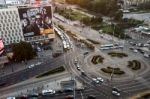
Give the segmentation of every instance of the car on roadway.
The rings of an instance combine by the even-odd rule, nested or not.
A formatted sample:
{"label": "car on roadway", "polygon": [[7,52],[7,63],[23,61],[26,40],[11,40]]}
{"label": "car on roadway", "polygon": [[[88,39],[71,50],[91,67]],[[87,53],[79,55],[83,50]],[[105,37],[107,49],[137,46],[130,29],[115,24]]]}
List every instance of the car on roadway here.
{"label": "car on roadway", "polygon": [[63,91],[67,93],[68,92],[73,92],[73,88],[65,88]]}
{"label": "car on roadway", "polygon": [[83,70],[81,71],[81,75],[86,76],[87,76]]}
{"label": "car on roadway", "polygon": [[150,44],[145,44],[142,46],[147,47],[149,47],[150,45]]}
{"label": "car on roadway", "polygon": [[61,94],[63,93],[63,90],[57,90],[56,93]]}
{"label": "car on roadway", "polygon": [[144,57],[147,58],[149,58],[150,56],[149,54],[145,53],[144,52]]}
{"label": "car on roadway", "polygon": [[16,97],[8,97],[5,99],[16,99]]}
{"label": "car on roadway", "polygon": [[96,79],[101,82],[104,82],[104,79],[101,77],[97,77]]}
{"label": "car on roadway", "polygon": [[137,45],[135,44],[137,43],[132,42],[128,42],[133,46]]}
{"label": "car on roadway", "polygon": [[99,84],[101,82],[95,78],[92,78],[92,81],[97,84]]}
{"label": "car on roadway", "polygon": [[65,96],[65,99],[74,99],[74,96],[72,95],[69,95]]}
{"label": "car on roadway", "polygon": [[134,50],[134,48],[132,47],[128,48],[131,50]]}
{"label": "car on roadway", "polygon": [[76,67],[78,68],[76,69],[80,71],[82,69],[80,67]]}
{"label": "car on roadway", "polygon": [[137,53],[139,51],[136,49],[134,49],[133,52]]}
{"label": "car on roadway", "polygon": [[40,94],[37,93],[32,93],[34,94],[29,94],[27,97],[27,99],[38,99],[38,95]]}
{"label": "car on roadway", "polygon": [[144,51],[142,49],[138,48],[137,50],[142,54],[144,54]]}
{"label": "car on roadway", "polygon": [[79,91],[84,91],[85,89],[85,87],[79,87],[81,88],[77,88],[74,90]]}
{"label": "car on roadway", "polygon": [[93,95],[90,95],[86,98],[89,99],[95,99],[97,98]]}
{"label": "car on roadway", "polygon": [[116,96],[120,96],[121,94],[120,95],[120,90],[114,87],[112,89],[112,94]]}
{"label": "car on roadway", "polygon": [[76,65],[77,68],[80,67],[78,62]]}
{"label": "car on roadway", "polygon": [[28,66],[28,68],[32,68],[36,65],[34,64],[32,64]]}
{"label": "car on roadway", "polygon": [[83,55],[88,55],[90,53],[88,52],[84,52]]}
{"label": "car on roadway", "polygon": [[43,62],[38,62],[34,65],[41,65],[42,63]]}
{"label": "car on roadway", "polygon": [[50,89],[44,89],[46,90],[42,90],[42,95],[54,95],[56,92],[54,90]]}
{"label": "car on roadway", "polygon": [[74,62],[76,65],[78,62],[78,60],[76,58]]}

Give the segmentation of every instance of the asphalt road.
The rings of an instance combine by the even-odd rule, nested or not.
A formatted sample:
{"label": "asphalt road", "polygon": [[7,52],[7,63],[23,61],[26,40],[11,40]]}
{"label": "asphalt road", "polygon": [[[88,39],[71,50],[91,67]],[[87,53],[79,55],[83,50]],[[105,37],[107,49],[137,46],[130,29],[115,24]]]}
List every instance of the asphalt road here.
{"label": "asphalt road", "polygon": [[[12,85],[28,79],[37,75],[50,69],[52,69],[64,64],[65,64],[66,67],[68,71],[76,77],[76,79],[80,80],[84,85],[86,88],[84,92],[78,94],[77,92],[77,99],[82,99],[82,97],[86,97],[89,95],[94,95],[98,98],[96,99],[126,99],[127,97],[143,90],[150,89],[148,86],[150,85],[150,73],[143,75],[142,75],[136,79],[135,79],[132,81],[117,82],[111,83],[106,81],[108,80],[105,80],[105,82],[101,84],[95,84],[91,82],[94,75],[95,77],[98,76],[94,73],[91,74],[91,72],[85,70],[89,69],[88,68],[84,69],[82,65],[86,65],[83,62],[84,59],[83,52],[89,50],[86,48],[82,48],[75,46],[76,44],[75,42],[73,50],[71,50],[57,58],[53,59],[49,59],[45,60],[44,64],[40,65],[30,69],[26,69],[15,73],[10,75],[5,76],[0,79],[0,82],[7,82],[6,86]],[[117,97],[112,95],[111,92],[112,86],[115,86],[121,89],[121,97]],[[81,72],[77,70],[75,65],[74,62],[74,61],[77,57],[78,60],[82,70],[84,70],[86,75],[87,76],[81,76]],[[65,97],[67,95],[65,94],[63,95],[58,95],[54,97],[51,98],[53,99],[61,99]],[[91,76],[92,74],[93,76]],[[45,97],[44,99],[46,99]]]}
{"label": "asphalt road", "polygon": [[[29,68],[16,72],[12,74],[7,75],[0,78],[0,82],[2,83],[6,83],[5,85],[5,87],[8,86],[18,83],[22,81],[24,81],[30,78],[42,73],[47,71],[51,69],[57,68],[58,67],[63,65],[60,65],[64,63],[64,61],[63,56],[60,56],[60,57],[53,59],[48,59],[43,62],[44,63],[38,66],[32,67],[34,68]],[[1,86],[1,88],[4,87],[4,86]]]}

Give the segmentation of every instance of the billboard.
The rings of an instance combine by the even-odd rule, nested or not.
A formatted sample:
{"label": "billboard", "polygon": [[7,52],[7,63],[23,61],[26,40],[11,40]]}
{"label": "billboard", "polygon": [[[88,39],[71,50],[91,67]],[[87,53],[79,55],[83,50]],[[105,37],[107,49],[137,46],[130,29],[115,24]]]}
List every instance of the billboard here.
{"label": "billboard", "polygon": [[22,25],[22,26],[24,37],[31,37],[35,36],[44,35],[48,34],[53,33],[52,17],[52,11],[51,6],[45,6],[41,7],[28,7],[18,8],[18,10],[20,18]]}

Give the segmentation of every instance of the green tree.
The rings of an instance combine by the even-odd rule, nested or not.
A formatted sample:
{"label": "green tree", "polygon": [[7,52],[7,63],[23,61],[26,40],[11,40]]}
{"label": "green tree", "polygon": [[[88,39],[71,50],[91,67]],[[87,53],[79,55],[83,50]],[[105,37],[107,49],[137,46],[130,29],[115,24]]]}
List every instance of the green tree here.
{"label": "green tree", "polygon": [[120,10],[121,11],[117,11],[114,16],[114,20],[118,21],[122,21],[123,16],[123,12]]}
{"label": "green tree", "polygon": [[33,59],[36,54],[36,53],[33,49],[30,43],[25,42],[21,41],[20,43],[16,43],[12,44],[13,58],[15,61],[19,62],[27,60]]}

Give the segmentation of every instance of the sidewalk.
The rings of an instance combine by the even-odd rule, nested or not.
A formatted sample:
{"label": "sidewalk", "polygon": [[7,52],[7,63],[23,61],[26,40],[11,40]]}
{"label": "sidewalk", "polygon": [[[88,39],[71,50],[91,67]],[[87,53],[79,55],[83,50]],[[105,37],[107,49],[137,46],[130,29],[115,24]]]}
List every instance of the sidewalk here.
{"label": "sidewalk", "polygon": [[[61,73],[45,77],[41,78],[33,78],[26,81],[24,81],[20,83],[14,85],[1,89],[0,90],[0,99],[5,99],[5,97],[12,96],[16,96],[30,94],[39,93],[43,90],[48,89],[56,90],[60,90],[61,88],[60,82],[65,81],[71,80],[71,74],[70,76],[68,72],[64,72],[62,73]],[[78,88],[82,87],[82,83],[81,83],[78,81],[76,81],[77,85],[77,87],[80,87]]]}
{"label": "sidewalk", "polygon": [[23,63],[15,63],[7,65],[2,69],[0,70],[0,74],[1,76],[0,77],[2,77],[6,75],[8,75],[12,73],[20,71],[24,69],[28,68],[28,66],[32,65],[30,64],[34,64],[40,61],[38,60],[40,59],[33,59],[29,61],[28,61],[26,65],[23,61]]}

